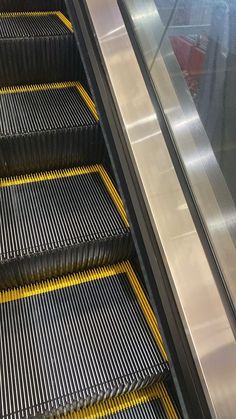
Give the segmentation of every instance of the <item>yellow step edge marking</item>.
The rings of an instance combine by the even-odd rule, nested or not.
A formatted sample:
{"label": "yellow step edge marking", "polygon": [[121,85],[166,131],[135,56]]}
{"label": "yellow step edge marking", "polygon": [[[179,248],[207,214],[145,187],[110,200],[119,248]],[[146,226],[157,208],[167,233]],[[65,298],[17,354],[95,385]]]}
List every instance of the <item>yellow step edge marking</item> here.
{"label": "yellow step edge marking", "polygon": [[128,219],[127,217],[123,203],[120,196],[117,191],[110,178],[102,165],[99,165],[98,170],[102,179],[114,202],[124,222],[128,227],[129,225]]}
{"label": "yellow step edge marking", "polygon": [[76,83],[76,87],[90,110],[97,121],[99,120],[99,117],[94,103],[86,91],[80,83]]}
{"label": "yellow step edge marking", "polygon": [[99,172],[99,165],[91,165],[93,166],[78,167],[70,169],[55,170],[53,171],[34,173],[36,174],[23,175],[14,177],[4,178],[0,178],[0,187],[6,187],[13,186],[30,183],[44,181],[57,179],[75,176],[82,175],[90,173]]}
{"label": "yellow step edge marking", "polygon": [[30,12],[24,11],[26,12],[22,11],[24,12],[6,12],[0,13],[0,18],[16,17],[21,16],[41,16],[54,15],[59,12],[55,11],[40,11],[36,12],[34,11]]}
{"label": "yellow step edge marking", "polygon": [[41,11],[43,12],[15,12],[11,13],[11,12],[4,13],[0,13],[0,18],[7,18],[14,17],[27,16],[31,17],[36,16],[34,17],[47,16],[57,16],[70,31],[73,32],[72,24],[71,23],[62,12],[58,11],[51,11],[45,12]]}
{"label": "yellow step edge marking", "polygon": [[125,273],[125,265],[126,264],[122,263],[117,265],[107,267],[103,267],[82,272],[72,274],[64,276],[54,279],[13,289],[5,291],[0,292],[0,304],[6,303],[12,301],[26,298],[41,294],[55,291],[61,289],[66,288],[88,282],[102,279],[102,278],[115,275],[121,273]]}
{"label": "yellow step edge marking", "polygon": [[93,166],[78,167],[70,169],[65,169],[52,171],[14,177],[6,178],[0,178],[0,187],[7,187],[30,183],[50,180],[81,175],[98,172],[107,190],[126,226],[129,226],[128,220],[125,211],[122,201],[111,180],[102,165],[91,165]]}
{"label": "yellow step edge marking", "polygon": [[135,273],[130,264],[131,263],[127,263],[127,273],[131,284],[135,294],[138,300],[143,312],[145,313],[145,316],[154,337],[162,353],[163,358],[167,361],[167,356],[164,347],[161,335],[160,334],[156,318],[152,309],[139,282]]}
{"label": "yellow step edge marking", "polygon": [[20,93],[38,91],[67,88],[72,87],[76,87],[75,82],[60,82],[56,83],[40,84],[36,85],[19,86],[1,87],[0,90],[0,95],[9,94]]}
{"label": "yellow step edge marking", "polygon": [[72,82],[68,81],[70,82],[63,82],[51,83],[41,84],[17,86],[4,87],[0,88],[0,95],[7,94],[19,93],[28,92],[38,91],[45,90],[60,89],[64,88],[77,87],[78,82]]}
{"label": "yellow step edge marking", "polygon": [[164,359],[167,360],[167,358],[160,333],[159,332],[157,322],[151,307],[146,297],[131,265],[130,262],[126,261],[118,264],[73,274],[35,284],[1,292],[0,295],[0,304],[1,304],[16,300],[30,297],[44,293],[46,293],[65,288],[81,284],[87,282],[101,279],[105,277],[118,275],[118,274],[122,273],[126,274],[132,287],[134,292],[151,330]]}
{"label": "yellow step edge marking", "polygon": [[160,398],[164,406],[164,408],[168,415],[168,419],[179,419],[169,395],[164,384],[161,384],[160,387]]}
{"label": "yellow step edge marking", "polygon": [[176,412],[168,394],[163,384],[155,384],[153,386],[133,392],[117,397],[113,399],[107,400],[94,405],[76,412],[64,416],[64,418],[73,419],[98,419],[107,417],[132,408],[136,406],[152,402],[153,401],[159,399],[162,403],[168,418],[169,419],[178,419]]}
{"label": "yellow step edge marking", "polygon": [[57,16],[64,24],[72,33],[73,31],[72,25],[71,23],[62,12],[58,11],[54,13],[57,15]]}
{"label": "yellow step edge marking", "polygon": [[98,113],[97,113],[95,105],[93,101],[82,85],[78,82],[59,82],[57,83],[53,83],[23,86],[13,86],[0,88],[0,95],[6,94],[10,94],[28,92],[48,90],[57,89],[68,88],[72,87],[76,88],[79,92],[84,101],[93,115],[97,121],[99,120]]}

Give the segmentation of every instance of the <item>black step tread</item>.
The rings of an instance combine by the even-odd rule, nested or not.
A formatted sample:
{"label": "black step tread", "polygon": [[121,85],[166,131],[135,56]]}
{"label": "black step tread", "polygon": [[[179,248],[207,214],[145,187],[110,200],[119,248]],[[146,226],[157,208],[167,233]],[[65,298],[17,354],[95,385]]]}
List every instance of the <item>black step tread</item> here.
{"label": "black step tread", "polygon": [[25,178],[12,180],[13,184],[9,186],[4,186],[8,181],[3,179],[0,190],[2,206],[1,212],[3,227],[3,234],[6,240],[2,242],[4,249],[0,254],[1,261],[24,256],[26,253],[30,254],[36,251],[49,251],[52,245],[60,247],[67,245],[109,237],[114,234],[118,235],[127,233],[127,228],[113,201],[99,172],[99,167],[94,169],[90,167],[84,174],[79,168],[73,176],[73,170],[67,170],[53,174],[45,174],[41,180],[37,182],[37,175],[33,176],[27,184]]}
{"label": "black step tread", "polygon": [[106,263],[113,263],[126,257],[130,254],[130,233],[127,220],[121,200],[105,170],[101,165],[49,172],[28,176],[0,180],[0,216],[2,236],[0,252],[0,288],[4,288],[35,281],[40,279],[59,275],[76,270]]}
{"label": "black step tread", "polygon": [[[30,86],[18,88],[0,89],[0,100],[2,112],[2,117],[0,121],[0,138],[11,135],[18,135],[35,132],[92,125],[97,124],[98,118],[88,105],[84,98],[86,95],[87,101],[91,101],[80,83],[72,82],[62,83]],[[84,97],[80,93],[84,91]]]}
{"label": "black step tread", "polygon": [[72,167],[76,165],[98,163],[102,162],[104,157],[104,143],[100,127],[98,123],[98,116],[93,102],[81,84],[77,82],[68,82],[66,83],[59,83],[8,88],[0,90],[0,104],[2,115],[0,122],[0,176],[9,176],[24,173],[68,167]]}
{"label": "black step tread", "polygon": [[60,278],[40,284],[0,294],[1,328],[1,359],[0,410],[4,419],[12,417],[18,418],[60,413],[84,407],[99,401],[157,382],[165,377],[169,371],[162,342],[155,317],[129,262],[125,262],[118,265]]}
{"label": "black step tread", "polygon": [[60,13],[56,12],[49,13],[51,12],[36,12],[34,13],[27,13],[5,14],[0,14],[0,39],[13,38],[22,38],[50,36],[56,36],[70,34],[71,36],[71,30],[63,22],[59,16],[64,16]]}
{"label": "black step tread", "polygon": [[12,13],[0,14],[0,86],[4,87],[7,86],[54,82],[73,80],[78,80],[86,84],[86,78],[83,67],[77,48],[71,24],[67,18],[59,11],[47,12]]}
{"label": "black step tread", "polygon": [[65,10],[65,4],[64,0],[9,0],[1,0],[0,3],[0,12],[9,12],[32,11],[61,10]]}

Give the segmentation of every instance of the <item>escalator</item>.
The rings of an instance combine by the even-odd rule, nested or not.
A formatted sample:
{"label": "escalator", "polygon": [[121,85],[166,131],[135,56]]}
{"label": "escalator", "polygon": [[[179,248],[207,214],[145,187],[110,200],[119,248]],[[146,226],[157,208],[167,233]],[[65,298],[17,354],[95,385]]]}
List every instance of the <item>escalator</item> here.
{"label": "escalator", "polygon": [[143,418],[176,419],[180,416],[166,386],[170,373],[166,354],[158,326],[137,267],[129,222],[113,176],[96,110],[90,94],[88,85],[64,3],[56,0],[33,0],[27,1],[3,0],[0,5],[0,98],[1,108],[0,131],[0,221],[1,225],[0,262],[0,413],[1,419],[40,418],[67,416],[73,418]]}

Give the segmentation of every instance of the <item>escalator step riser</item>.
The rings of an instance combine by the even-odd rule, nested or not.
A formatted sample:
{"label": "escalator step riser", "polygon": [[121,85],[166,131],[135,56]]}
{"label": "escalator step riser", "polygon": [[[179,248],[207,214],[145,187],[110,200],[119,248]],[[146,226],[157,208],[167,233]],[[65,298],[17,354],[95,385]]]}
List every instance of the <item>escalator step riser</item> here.
{"label": "escalator step riser", "polygon": [[0,3],[0,12],[13,12],[42,11],[65,10],[65,4],[64,0],[1,0]]}
{"label": "escalator step riser", "polygon": [[0,191],[2,231],[2,238],[0,258],[0,288],[3,289],[28,283],[99,265],[114,263],[130,256],[132,246],[129,227],[121,200],[107,174],[102,166],[97,165],[83,168],[65,170],[56,172],[48,172],[44,174],[5,179],[0,180]]}
{"label": "escalator step riser", "polygon": [[103,161],[105,152],[102,135],[94,105],[80,83],[60,83],[54,84],[4,89],[0,90],[0,101],[2,113],[0,124],[0,176],[3,177],[38,171],[62,168],[85,164],[99,163]]}
{"label": "escalator step riser", "polygon": [[31,287],[0,294],[1,334],[1,358],[0,409],[3,419],[29,417],[35,417],[61,414],[92,405],[97,402],[146,386],[164,379],[169,371],[158,328],[148,302],[129,263],[126,262],[115,266],[51,281]]}
{"label": "escalator step riser", "polygon": [[0,16],[0,85],[5,86],[34,83],[39,83],[72,80],[79,80],[85,83],[86,78],[69,21],[59,12],[51,13],[36,12],[35,14],[4,14]]}

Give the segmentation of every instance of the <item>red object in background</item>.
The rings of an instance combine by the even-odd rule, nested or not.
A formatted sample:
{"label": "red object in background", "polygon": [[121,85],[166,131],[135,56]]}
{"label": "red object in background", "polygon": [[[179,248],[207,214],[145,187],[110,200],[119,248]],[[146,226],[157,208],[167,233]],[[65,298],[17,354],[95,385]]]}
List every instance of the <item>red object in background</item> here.
{"label": "red object in background", "polygon": [[189,41],[181,37],[171,37],[171,43],[176,56],[180,66],[184,74],[189,87],[192,94],[196,93],[198,88],[200,77],[203,71],[203,68],[205,56],[205,52],[201,49],[193,44]]}
{"label": "red object in background", "polygon": [[176,56],[182,71],[187,71],[189,65],[189,61],[191,53],[192,44],[184,39],[180,37],[170,37],[171,41],[172,47]]}
{"label": "red object in background", "polygon": [[205,55],[204,51],[198,47],[194,45],[189,41],[183,38],[179,37],[172,37],[171,40],[172,46],[181,68],[183,71],[187,71],[189,75],[200,76],[202,73]]}

